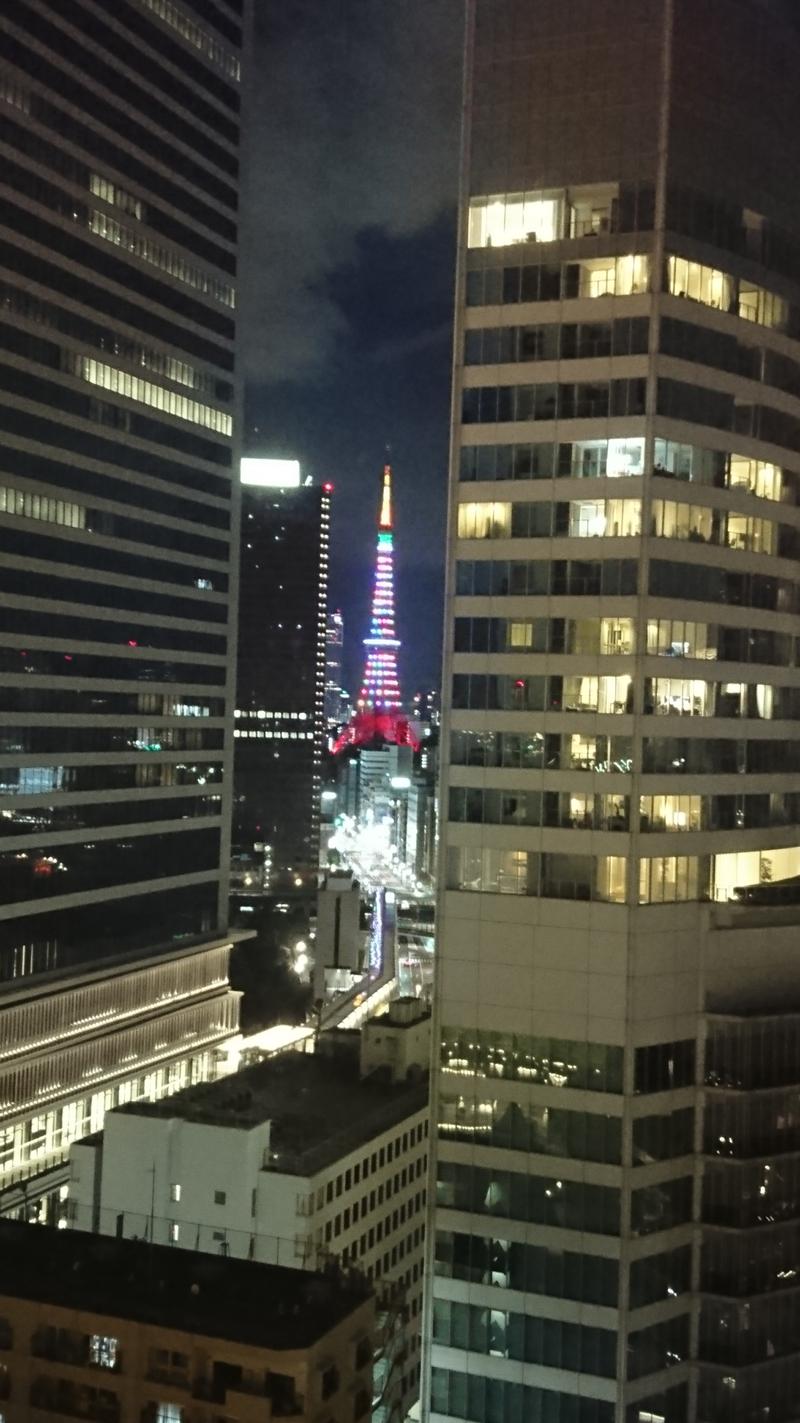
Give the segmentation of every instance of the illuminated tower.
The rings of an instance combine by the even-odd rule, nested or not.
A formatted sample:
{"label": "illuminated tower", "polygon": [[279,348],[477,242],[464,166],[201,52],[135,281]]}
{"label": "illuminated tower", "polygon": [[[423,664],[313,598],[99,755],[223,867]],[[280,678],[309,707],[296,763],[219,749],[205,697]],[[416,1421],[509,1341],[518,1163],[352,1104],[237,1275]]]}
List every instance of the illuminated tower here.
{"label": "illuminated tower", "polygon": [[392,478],[391,468],[387,463],[383,470],[381,503],[378,527],[377,558],[370,633],[363,641],[367,652],[364,676],[359,698],[359,710],[396,711],[400,708],[400,691],[397,667],[397,654],[400,644],[395,632],[393,552]]}
{"label": "illuminated tower", "polygon": [[396,636],[394,601],[392,480],[391,467],[384,465],[378,528],[377,556],[370,631],[363,643],[367,651],[364,674],[354,715],[333,746],[333,753],[338,754],[348,747],[388,744],[419,746],[417,736],[407,717],[402,715],[397,660],[400,641]]}

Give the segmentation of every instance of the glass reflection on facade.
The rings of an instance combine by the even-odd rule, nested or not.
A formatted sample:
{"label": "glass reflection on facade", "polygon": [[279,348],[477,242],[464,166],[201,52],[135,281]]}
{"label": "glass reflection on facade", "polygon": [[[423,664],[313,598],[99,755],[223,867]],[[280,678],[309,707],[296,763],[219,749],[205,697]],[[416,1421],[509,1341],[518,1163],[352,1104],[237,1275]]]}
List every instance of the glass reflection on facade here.
{"label": "glass reflection on facade", "polygon": [[[228,985],[227,864],[229,859],[231,662],[228,627],[236,489],[234,485],[235,307],[242,7],[126,3],[105,14],[88,1],[25,0],[1,18],[0,133],[5,151],[0,298],[0,424],[4,459],[0,495],[0,831],[0,1209],[36,1215],[36,1200],[57,1200],[46,1175],[62,1164],[72,1140],[101,1128],[105,1110],[133,1097],[154,1097],[211,1074],[215,1049],[237,1026],[238,1004]],[[99,1340],[96,1364],[109,1367],[111,1341]]]}
{"label": "glass reflection on facade", "polygon": [[465,159],[458,286],[444,700],[446,747],[434,1093],[436,1201],[432,1206],[423,1408],[435,1422],[540,1419],[595,1423],[790,1423],[800,1396],[794,1292],[800,1289],[800,1018],[800,733],[800,201],[788,175],[799,160],[800,100],[789,76],[800,63],[800,22],[789,0],[655,0],[555,7],[538,0],[473,0],[468,9]]}

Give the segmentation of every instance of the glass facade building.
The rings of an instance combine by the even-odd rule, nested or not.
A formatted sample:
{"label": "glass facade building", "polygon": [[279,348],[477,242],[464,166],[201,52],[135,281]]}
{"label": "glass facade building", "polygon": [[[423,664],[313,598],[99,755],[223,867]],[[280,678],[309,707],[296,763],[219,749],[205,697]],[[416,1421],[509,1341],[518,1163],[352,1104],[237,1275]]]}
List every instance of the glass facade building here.
{"label": "glass facade building", "polygon": [[491,1423],[745,1423],[794,1419],[800,1394],[797,1117],[800,887],[800,309],[798,18],[792,6],[758,0],[468,0],[466,110],[457,314],[443,730],[443,815],[434,1110],[438,1126],[426,1314],[425,1417]]}
{"label": "glass facade building", "polygon": [[227,984],[227,871],[229,847],[232,675],[230,602],[238,559],[238,483],[232,480],[237,392],[234,367],[239,128],[243,6],[240,0],[122,0],[110,8],[89,0],[18,0],[0,19],[0,142],[3,154],[0,218],[0,695],[0,1188],[62,1161],[71,1139],[100,1125],[104,1109],[128,1095],[154,1094],[208,1072],[215,1044],[237,1026],[237,1001]]}

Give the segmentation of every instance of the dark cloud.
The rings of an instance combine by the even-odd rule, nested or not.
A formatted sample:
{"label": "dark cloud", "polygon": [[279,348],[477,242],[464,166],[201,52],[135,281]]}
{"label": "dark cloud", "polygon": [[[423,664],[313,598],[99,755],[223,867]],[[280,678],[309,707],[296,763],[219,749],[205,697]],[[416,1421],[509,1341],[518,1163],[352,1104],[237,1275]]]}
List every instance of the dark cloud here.
{"label": "dark cloud", "polygon": [[347,334],[348,321],[331,288],[330,275],[354,260],[360,233],[374,228],[400,240],[425,228],[455,203],[463,0],[257,0],[256,49],[247,132],[248,176],[242,244],[243,354],[246,380],[259,385],[317,377]]}

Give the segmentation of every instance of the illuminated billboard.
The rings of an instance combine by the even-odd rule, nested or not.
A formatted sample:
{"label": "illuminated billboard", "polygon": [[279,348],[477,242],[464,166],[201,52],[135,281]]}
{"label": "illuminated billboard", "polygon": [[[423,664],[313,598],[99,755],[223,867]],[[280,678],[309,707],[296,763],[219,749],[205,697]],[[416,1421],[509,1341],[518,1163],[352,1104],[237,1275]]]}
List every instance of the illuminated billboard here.
{"label": "illuminated billboard", "polygon": [[299,461],[291,459],[263,458],[246,457],[240,460],[240,478],[243,485],[257,486],[271,488],[291,488],[300,486],[301,478]]}

